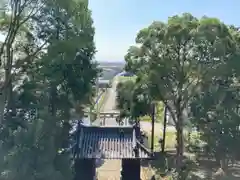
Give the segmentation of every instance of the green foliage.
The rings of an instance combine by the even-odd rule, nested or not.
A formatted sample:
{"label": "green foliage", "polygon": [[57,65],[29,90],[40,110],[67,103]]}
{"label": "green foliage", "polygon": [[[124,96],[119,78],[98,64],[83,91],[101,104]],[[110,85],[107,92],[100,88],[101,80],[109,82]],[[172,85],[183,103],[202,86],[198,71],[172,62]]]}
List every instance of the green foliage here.
{"label": "green foliage", "polygon": [[194,96],[191,102],[192,121],[201,133],[201,140],[207,144],[203,150],[206,154],[210,156],[214,156],[219,164],[221,164],[221,168],[223,169],[227,168],[228,162],[229,159],[238,158],[236,154],[239,149],[235,142],[239,141],[240,135],[239,129],[240,125],[239,120],[239,81],[238,83],[239,75],[239,71],[238,67],[239,59],[239,39],[238,41],[239,34],[238,30],[232,27],[227,30],[231,35],[229,38],[233,42],[231,42],[234,48],[232,53],[229,58],[225,58],[225,64],[221,68],[214,72],[214,78],[206,79],[201,83],[200,92]]}
{"label": "green foliage", "polygon": [[[184,148],[183,130],[185,117],[184,112],[193,103],[196,108],[192,120],[195,125],[196,123],[204,133],[206,138],[209,137],[208,141],[216,144],[212,147],[221,145],[226,147],[231,146],[222,142],[223,140],[229,143],[231,143],[239,137],[239,130],[235,130],[239,125],[236,121],[238,114],[236,106],[238,88],[239,68],[238,70],[239,54],[239,32],[233,27],[230,28],[216,18],[203,17],[198,19],[187,13],[170,17],[166,23],[156,21],[146,28],[139,31],[136,38],[137,46],[131,46],[125,58],[127,70],[137,75],[136,84],[140,87],[144,87],[146,93],[148,91],[149,100],[153,100],[164,103],[174,122],[177,130],[177,167],[179,172]],[[206,120],[210,112],[212,119],[210,122]],[[226,125],[229,129],[223,127]]]}
{"label": "green foliage", "polygon": [[136,82],[134,81],[136,81],[136,76],[129,76],[131,77],[125,76],[119,76],[117,77],[116,77],[118,82],[132,81]]}
{"label": "green foliage", "polygon": [[[239,149],[235,142],[239,141],[240,137],[240,133],[239,128],[240,127],[239,118],[238,103],[239,105],[238,85],[234,82],[231,76],[223,77],[218,76],[218,79],[213,79],[211,84],[204,85],[202,93],[195,96],[191,104],[192,111],[193,115],[192,122],[197,126],[201,133],[201,140],[206,142],[205,152],[210,156],[214,156],[220,162],[220,160],[225,160],[230,158],[235,157]],[[208,150],[211,149],[211,151]]]}
{"label": "green foliage", "polygon": [[147,92],[145,90],[144,92],[144,87],[138,86],[135,81],[131,80],[128,81],[120,82],[117,87],[117,101],[118,107],[123,118],[124,117],[130,117],[130,119],[135,120],[142,116],[147,115],[150,113],[151,106],[149,101]]}
{"label": "green foliage", "polygon": [[[155,122],[162,123],[163,123],[164,113],[164,104],[162,102],[158,102],[156,105],[156,112],[155,117],[156,115],[155,120]],[[149,115],[143,115],[145,116],[141,116],[140,119],[142,121],[152,122],[151,121],[151,116]]]}
{"label": "green foliage", "polygon": [[158,102],[156,105],[156,121],[158,122],[162,122],[163,124],[164,118],[164,104],[162,102]]}
{"label": "green foliage", "polygon": [[[72,112],[80,118],[83,114],[84,107],[92,101],[94,90],[95,81],[100,71],[97,67],[97,63],[92,60],[95,53],[95,46],[93,41],[94,35],[94,29],[92,25],[91,13],[88,9],[86,2],[70,0],[71,1],[52,0],[44,1],[16,0],[14,5],[5,9],[10,8],[10,12],[0,20],[0,32],[7,35],[0,52],[1,59],[4,63],[0,65],[5,75],[1,84],[0,90],[2,94],[0,97],[6,104],[1,105],[0,114],[1,119],[0,134],[0,157],[1,161],[0,166],[0,179],[6,180],[25,179],[59,179],[72,179],[72,171],[69,153],[61,154],[58,153],[60,149],[69,147],[69,133],[71,126]],[[32,8],[36,8],[32,14]],[[26,17],[26,19],[22,19],[18,17]]]}
{"label": "green foliage", "polygon": [[134,82],[130,81],[126,81],[125,83],[118,83],[117,88],[117,98],[116,96],[117,103],[117,107],[120,111],[121,118],[122,117],[126,117],[130,116],[130,111],[132,99],[134,86]]}
{"label": "green foliage", "polygon": [[[151,112],[151,101],[150,101],[148,92],[145,88],[145,87],[140,84],[136,82],[135,78],[122,78],[119,83],[117,89],[117,99],[118,109],[120,109],[121,116],[124,117],[128,117],[133,120],[141,119],[145,117],[148,119],[149,116]],[[157,118],[161,118],[162,114],[162,109],[163,109],[160,103],[156,105],[159,111],[158,110]]]}

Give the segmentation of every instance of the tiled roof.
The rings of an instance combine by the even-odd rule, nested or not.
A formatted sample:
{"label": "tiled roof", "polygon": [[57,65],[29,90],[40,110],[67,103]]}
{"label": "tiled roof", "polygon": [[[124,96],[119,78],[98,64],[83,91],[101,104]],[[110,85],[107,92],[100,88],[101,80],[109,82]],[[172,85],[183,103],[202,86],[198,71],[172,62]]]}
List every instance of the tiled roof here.
{"label": "tiled roof", "polygon": [[79,147],[79,151],[78,158],[93,158],[116,159],[122,159],[143,158],[150,158],[150,152],[136,139],[136,135],[134,127],[109,127],[87,126],[81,126],[80,130]]}

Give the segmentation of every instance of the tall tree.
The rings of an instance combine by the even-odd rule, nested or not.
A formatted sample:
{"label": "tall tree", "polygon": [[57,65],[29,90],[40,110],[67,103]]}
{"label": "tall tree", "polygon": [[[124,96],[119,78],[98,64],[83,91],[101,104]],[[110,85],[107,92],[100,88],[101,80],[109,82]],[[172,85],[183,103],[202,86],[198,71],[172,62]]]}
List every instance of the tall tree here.
{"label": "tall tree", "polygon": [[239,149],[235,142],[239,141],[240,136],[239,125],[240,127],[239,116],[239,70],[239,43],[239,31],[231,26],[229,30],[232,36],[233,41],[235,44],[235,51],[230,55],[223,68],[220,69],[220,71],[216,71],[213,78],[206,80],[201,84],[201,90],[193,98],[191,103],[192,121],[201,132],[201,139],[206,142],[205,153],[216,158],[218,164],[224,171],[228,167],[228,163],[229,159],[237,159],[237,153]]}
{"label": "tall tree", "polygon": [[[18,86],[12,89],[15,98],[13,99],[16,111],[17,112],[15,118],[21,125],[14,123],[14,128],[8,124],[2,126],[1,131],[8,132],[3,144],[0,144],[2,164],[0,169],[1,179],[71,179],[72,175],[69,156],[68,154],[59,154],[58,150],[69,146],[68,141],[69,131],[71,127],[71,112],[74,108],[78,113],[82,113],[82,106],[88,103],[91,98],[94,83],[98,73],[97,64],[92,60],[95,52],[95,48],[93,40],[94,34],[94,30],[90,12],[85,1],[72,1],[51,0],[49,1],[41,1],[41,7],[38,12],[25,21],[22,27],[27,27],[26,36],[22,39],[24,43],[20,43],[17,49],[12,49],[13,53],[21,52],[22,56],[17,56],[17,63],[13,64],[17,71],[12,79],[14,82],[18,82]],[[13,45],[18,44],[16,38]],[[30,56],[33,52],[37,52],[41,52]],[[22,32],[19,28],[18,34]],[[9,118],[5,119],[9,122]],[[3,50],[5,54],[5,48]]]}
{"label": "tall tree", "polygon": [[[7,1],[3,0],[1,3],[0,31],[6,36],[0,48],[0,65],[4,70],[4,78],[0,88],[1,98],[4,103],[0,110],[0,123],[5,119],[3,115],[5,109],[5,115],[7,119],[11,119],[11,118],[15,113],[13,93],[13,73],[12,73],[15,69],[14,64],[18,58],[19,54],[15,53],[17,43],[16,42],[17,38],[21,37],[21,33],[25,32],[26,33],[31,34],[27,30],[29,23],[35,14],[41,9],[43,1],[37,0],[22,0],[24,1],[16,0],[11,0]],[[38,53],[42,46],[38,48],[29,55],[34,56]]]}
{"label": "tall tree", "polygon": [[140,67],[131,65],[139,63],[143,65],[137,70],[137,74],[149,88],[153,99],[158,100],[163,102],[169,111],[176,126],[177,132],[177,169],[180,171],[184,149],[183,142],[184,112],[192,98],[199,91],[199,84],[205,79],[211,79],[217,68],[219,71],[234,50],[231,36],[227,27],[217,19],[204,17],[199,20],[190,14],[186,13],[180,16],[174,16],[169,18],[167,23],[155,22],[148,27],[140,31],[136,39],[136,43],[140,44],[141,53],[134,64],[128,60],[132,58],[126,59],[128,68]]}

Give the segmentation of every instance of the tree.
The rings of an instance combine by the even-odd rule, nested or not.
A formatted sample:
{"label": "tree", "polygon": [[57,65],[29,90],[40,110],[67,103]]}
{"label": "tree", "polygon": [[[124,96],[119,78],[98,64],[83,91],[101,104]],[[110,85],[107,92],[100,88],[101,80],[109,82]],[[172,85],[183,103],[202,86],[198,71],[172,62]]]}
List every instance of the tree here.
{"label": "tree", "polygon": [[141,59],[142,52],[140,48],[136,46],[131,46],[128,50],[127,54],[125,56],[125,61],[129,62],[126,64],[125,65],[125,69],[127,72],[131,72],[131,73],[135,74],[139,72],[138,70],[143,66]]}
{"label": "tree", "polygon": [[239,128],[240,124],[239,119],[239,84],[238,86],[239,78],[239,71],[238,67],[239,59],[239,31],[230,26],[229,32],[230,31],[235,44],[235,52],[233,52],[224,66],[220,71],[216,71],[213,78],[204,81],[201,85],[201,90],[193,98],[191,103],[192,121],[201,133],[201,139],[206,143],[205,152],[209,155],[215,157],[219,167],[225,171],[227,168],[229,159],[237,159],[237,152],[240,150],[236,144],[240,137],[240,133]]}
{"label": "tree", "polygon": [[138,57],[135,63],[133,63],[128,59],[135,59],[131,58],[126,59],[127,67],[134,70],[136,66],[132,66],[132,64],[141,64],[141,65],[136,74],[147,86],[153,99],[164,102],[167,109],[170,113],[177,129],[177,169],[179,173],[182,162],[184,149],[183,142],[183,130],[184,124],[183,113],[184,109],[188,108],[188,105],[194,95],[198,92],[200,83],[205,79],[211,79],[215,71],[221,69],[226,61],[235,48],[232,42],[232,37],[227,26],[222,23],[217,19],[204,17],[198,20],[190,14],[186,13],[180,16],[174,16],[169,18],[167,23],[157,22],[152,23],[149,27],[142,30],[138,33],[136,40],[141,50],[141,54],[135,55]]}
{"label": "tree", "polygon": [[[17,47],[17,38],[21,37],[22,33],[26,33],[28,36],[32,34],[27,30],[29,23],[35,14],[41,9],[43,1],[37,0],[26,0],[22,1],[18,0],[12,0],[8,1],[3,1],[1,5],[1,18],[0,16],[1,21],[0,28],[1,32],[6,35],[4,41],[1,46],[0,51],[0,66],[4,68],[4,78],[1,88],[0,86],[0,91],[2,98],[3,102],[5,102],[7,106],[3,106],[0,110],[1,115],[1,123],[4,118],[3,114],[5,108],[7,118],[10,119],[15,110],[13,109],[14,104],[13,95],[12,88],[13,90],[13,76],[12,72],[15,68],[14,69],[14,64],[17,58],[16,55],[17,55],[15,51]],[[44,45],[41,45],[32,52],[29,57],[35,56],[41,49]],[[8,112],[11,111],[11,113]]]}
{"label": "tree", "polygon": [[229,76],[228,78],[224,79],[213,80],[213,82],[207,86],[204,87],[203,92],[199,93],[191,103],[192,108],[193,116],[192,122],[196,125],[201,133],[201,138],[206,144],[205,150],[206,154],[215,157],[220,167],[224,170],[226,170],[228,164],[228,160],[236,157],[238,149],[235,142],[239,141],[240,136],[239,127],[240,124],[238,120],[239,118],[238,106],[239,102],[239,95],[237,94],[238,88],[234,84]]}
{"label": "tree", "polygon": [[117,103],[117,108],[120,109],[120,114],[121,118],[123,117],[130,116],[130,112],[131,102],[132,94],[131,94],[134,87],[133,84],[135,83],[131,81],[126,82],[128,83],[118,83],[117,88],[117,95],[116,99]]}
{"label": "tree", "polygon": [[[97,64],[92,61],[95,52],[95,48],[93,40],[94,34],[94,29],[92,25],[91,13],[88,9],[86,2],[53,0],[48,1],[40,1],[41,7],[36,14],[34,14],[23,23],[21,27],[26,27],[27,31],[18,29],[17,34],[25,32],[20,45],[15,37],[12,45],[19,47],[11,49],[15,56],[19,51],[22,56],[16,56],[17,61],[13,65],[17,72],[11,75],[12,84],[18,85],[10,90],[14,93],[12,100],[16,114],[11,116],[15,121],[10,121],[8,116],[1,125],[1,142],[0,147],[1,151],[0,156],[1,160],[0,169],[1,179],[71,179],[72,174],[69,154],[58,154],[59,149],[68,147],[69,143],[69,131],[72,125],[72,116],[71,112],[74,108],[81,118],[82,114],[83,106],[90,102],[92,96],[93,86],[98,73]],[[30,9],[26,8],[24,12],[28,13]],[[24,2],[16,0],[15,4]],[[6,53],[5,47],[2,52]],[[33,55],[32,52],[39,52]]]}
{"label": "tree", "polygon": [[138,86],[138,84],[133,80],[129,80],[127,81],[121,82],[118,84],[117,91],[117,96],[116,101],[117,99],[117,106],[119,110],[120,108],[120,113],[121,117],[126,117],[130,119],[130,123],[133,123],[138,122],[140,117],[151,114],[150,113],[151,109],[150,101],[147,93],[144,88],[145,87]]}

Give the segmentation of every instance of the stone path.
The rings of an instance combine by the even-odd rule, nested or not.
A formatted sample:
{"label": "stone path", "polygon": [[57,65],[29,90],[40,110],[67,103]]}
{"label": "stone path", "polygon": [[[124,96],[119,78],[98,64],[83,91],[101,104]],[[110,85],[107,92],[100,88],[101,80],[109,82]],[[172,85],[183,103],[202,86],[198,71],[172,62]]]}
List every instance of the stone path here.
{"label": "stone path", "polygon": [[[120,180],[121,162],[121,160],[103,160],[103,164],[99,167],[97,169],[97,174],[98,180]],[[116,112],[116,104],[115,100],[116,96],[117,77],[114,82],[112,84],[112,88],[108,90],[107,94],[108,94],[106,101],[103,106],[102,111],[103,112]],[[145,167],[141,169],[141,176],[142,180],[149,180],[149,178],[153,173],[150,168],[146,167]],[[141,125],[143,128],[143,130],[148,132],[151,131],[151,123],[147,122],[143,122]],[[107,118],[105,122],[107,126],[113,126],[117,124],[114,118]],[[155,133],[158,134],[162,129],[162,125],[158,124],[155,127]]]}
{"label": "stone path", "polygon": [[[121,160],[104,160],[104,162],[101,166],[97,168],[97,172],[98,180],[119,180],[120,178],[121,164]],[[104,104],[102,110],[102,112],[116,112],[115,106],[116,90],[117,82],[116,80],[112,83],[112,87],[109,89],[108,90],[107,94],[108,96],[105,103]],[[107,118],[105,122],[106,124],[106,126],[114,126],[118,124],[115,120],[114,118]]]}
{"label": "stone path", "polygon": [[119,180],[120,178],[121,162],[120,160],[105,160],[105,162],[98,168],[97,169],[98,178],[100,178],[97,180]]}

